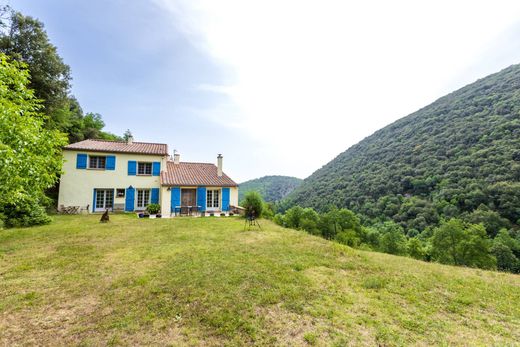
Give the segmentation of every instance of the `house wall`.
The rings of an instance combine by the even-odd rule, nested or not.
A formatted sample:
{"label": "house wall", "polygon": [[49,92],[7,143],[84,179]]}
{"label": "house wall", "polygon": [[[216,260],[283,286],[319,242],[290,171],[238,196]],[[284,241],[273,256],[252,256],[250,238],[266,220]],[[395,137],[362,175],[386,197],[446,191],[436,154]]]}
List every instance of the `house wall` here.
{"label": "house wall", "polygon": [[[163,186],[161,189],[161,214],[164,216],[170,216],[171,212],[171,191],[168,190],[169,187]],[[238,187],[230,187],[230,205],[238,206]],[[189,189],[198,188],[195,186],[180,186],[181,190],[184,189]],[[214,189],[220,187],[205,187],[208,189]],[[222,193],[221,195],[220,194],[222,200]]]}
{"label": "house wall", "polygon": [[[92,211],[93,205],[93,190],[104,188],[108,189],[127,188],[131,186],[135,188],[160,188],[160,176],[134,176],[128,175],[128,161],[147,162],[161,162],[161,171],[165,170],[166,166],[167,157],[152,155],[130,154],[65,150],[63,153],[64,160],[63,169],[64,172],[61,177],[60,182],[58,205],[71,206],[83,206],[90,205],[90,211]],[[112,155],[116,157],[115,170],[79,169],[76,168],[77,153],[82,153],[90,155]],[[114,191],[114,204],[125,204],[125,198],[117,198]]]}

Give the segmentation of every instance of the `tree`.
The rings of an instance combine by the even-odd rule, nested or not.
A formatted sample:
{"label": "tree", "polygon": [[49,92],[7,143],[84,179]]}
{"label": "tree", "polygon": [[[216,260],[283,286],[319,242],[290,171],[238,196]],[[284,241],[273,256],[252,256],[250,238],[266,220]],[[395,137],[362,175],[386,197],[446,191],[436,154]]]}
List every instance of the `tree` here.
{"label": "tree", "polygon": [[416,259],[423,260],[425,259],[426,252],[421,240],[415,237],[413,237],[407,240],[407,252],[409,256]]}
{"label": "tree", "polygon": [[405,255],[407,251],[406,246],[406,239],[403,228],[394,222],[388,221],[376,227],[381,235],[379,243],[381,251],[386,253],[398,255]]}
{"label": "tree", "polygon": [[286,211],[284,219],[285,223],[288,228],[300,229],[301,223],[301,219],[303,214],[303,210],[304,209],[299,206],[295,206]]}
{"label": "tree", "polygon": [[43,110],[49,117],[45,121],[54,123],[53,128],[59,128],[58,123],[64,122],[56,116],[61,113],[56,110],[65,110],[68,105],[68,95],[70,87],[70,68],[57,53],[57,48],[51,44],[44,27],[43,23],[38,20],[15,11],[10,11],[10,20],[4,34],[0,38],[0,51],[10,56],[15,60],[25,62],[30,72],[30,83],[27,87],[34,90],[36,98],[43,100]]}
{"label": "tree", "polygon": [[133,139],[133,136],[130,130],[128,129],[124,132],[123,136],[123,140],[126,141],[128,141],[131,136]]}
{"label": "tree", "polygon": [[46,116],[39,112],[41,105],[40,101],[35,98],[33,91],[28,89],[29,81],[29,73],[24,64],[14,61],[10,61],[5,54],[0,53],[0,197],[0,217],[6,226],[26,226],[45,223],[49,221],[42,206],[46,200],[44,191],[55,184],[62,165],[61,147],[66,144],[66,138],[64,134],[56,130],[51,130],[44,127]]}
{"label": "tree", "polygon": [[447,264],[460,265],[484,268],[496,268],[496,260],[491,253],[491,248],[492,244],[482,224],[471,224],[467,225],[458,219],[452,219],[447,222],[443,222],[440,227],[435,229],[432,239],[432,253],[434,260]]}
{"label": "tree", "polygon": [[17,61],[23,62],[27,65],[30,75],[29,89],[33,89],[36,98],[42,100],[42,106],[41,111],[47,115],[43,122],[48,129],[55,129],[68,134],[69,142],[75,142],[90,138],[94,138],[114,140],[122,140],[118,136],[101,131],[105,124],[99,114],[88,114],[84,116],[83,111],[75,97],[70,94],[70,85],[71,77],[70,68],[59,55],[55,46],[50,42],[43,23],[36,19],[12,10],[8,7],[3,7],[0,11],[9,20],[0,20],[0,24],[3,29],[0,33],[0,51]]}
{"label": "tree", "polygon": [[264,204],[262,196],[258,192],[252,191],[246,194],[241,204],[245,209],[246,216],[251,216],[253,213],[256,218],[261,218]]}

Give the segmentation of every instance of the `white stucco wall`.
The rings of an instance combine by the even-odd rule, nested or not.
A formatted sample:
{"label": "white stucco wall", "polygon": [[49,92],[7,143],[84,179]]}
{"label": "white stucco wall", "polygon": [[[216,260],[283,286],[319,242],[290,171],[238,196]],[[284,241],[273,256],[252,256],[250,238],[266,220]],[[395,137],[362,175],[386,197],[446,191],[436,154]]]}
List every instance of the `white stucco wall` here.
{"label": "white stucco wall", "polygon": [[238,187],[231,187],[230,190],[230,205],[234,206],[238,206]]}
{"label": "white stucco wall", "polygon": [[[129,154],[77,151],[66,150],[62,152],[64,157],[63,172],[60,182],[58,205],[71,206],[84,206],[89,205],[92,212],[93,196],[93,190],[105,188],[109,189],[128,188],[130,185],[135,188],[160,188],[160,176],[128,176],[128,161],[131,160],[139,162],[161,162],[161,172],[166,168],[166,157],[151,155]],[[115,170],[76,169],[76,159],[78,153],[84,153],[90,155],[113,155],[116,157]],[[117,198],[114,193],[114,204],[120,203],[124,204],[126,198]]]}
{"label": "white stucco wall", "polygon": [[[168,191],[168,187],[163,186],[161,189],[161,214],[164,216],[170,216],[171,210],[171,191]],[[238,187],[230,187],[230,205],[238,206]],[[181,190],[184,189],[197,189],[197,186],[180,186]],[[219,187],[205,187],[208,189],[219,189]],[[220,194],[220,202],[221,200],[220,207],[222,202],[222,194]]]}

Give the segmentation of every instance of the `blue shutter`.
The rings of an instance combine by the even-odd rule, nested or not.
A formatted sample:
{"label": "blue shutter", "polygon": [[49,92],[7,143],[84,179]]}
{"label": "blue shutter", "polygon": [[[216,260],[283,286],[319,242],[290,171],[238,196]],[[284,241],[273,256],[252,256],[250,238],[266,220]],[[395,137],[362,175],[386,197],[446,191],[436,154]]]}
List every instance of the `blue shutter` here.
{"label": "blue shutter", "polygon": [[86,169],[87,167],[87,154],[77,154],[77,159],[76,168],[79,169]]}
{"label": "blue shutter", "polygon": [[136,175],[137,167],[137,162],[135,161],[128,161],[128,175]]}
{"label": "blue shutter", "polygon": [[197,190],[197,204],[202,212],[206,210],[206,187],[198,187]]}
{"label": "blue shutter", "polygon": [[96,200],[96,189],[94,189],[93,192],[93,197],[92,212],[95,212]]}
{"label": "blue shutter", "polygon": [[151,191],[151,203],[156,204],[160,203],[159,202],[159,188],[152,188]]}
{"label": "blue shutter", "polygon": [[180,187],[172,187],[171,190],[171,212],[173,212],[175,211],[175,207],[180,206],[181,202],[181,192]]}
{"label": "blue shutter", "polygon": [[159,176],[160,174],[160,169],[161,163],[159,162],[153,162],[152,167],[152,175],[155,176]]}
{"label": "blue shutter", "polygon": [[116,159],[115,156],[106,156],[106,170],[115,170]]}
{"label": "blue shutter", "polygon": [[128,212],[134,211],[135,190],[132,186],[131,186],[130,187],[126,189],[125,200],[125,211],[130,211]]}
{"label": "blue shutter", "polygon": [[222,188],[222,209],[223,211],[227,211],[229,210],[230,198],[230,188]]}

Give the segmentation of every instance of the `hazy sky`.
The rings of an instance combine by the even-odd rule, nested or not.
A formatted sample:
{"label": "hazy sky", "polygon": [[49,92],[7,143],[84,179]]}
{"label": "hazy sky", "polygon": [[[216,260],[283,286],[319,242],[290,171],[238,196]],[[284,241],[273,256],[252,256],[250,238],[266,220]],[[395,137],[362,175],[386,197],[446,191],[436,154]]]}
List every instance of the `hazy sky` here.
{"label": "hazy sky", "polygon": [[305,178],[352,145],[384,126],[475,80],[520,61],[520,1],[269,1],[193,1],[156,0],[150,1],[97,0],[74,1],[59,0],[7,1],[14,8],[43,21],[50,37],[66,63],[72,67],[73,91],[85,111],[101,113],[109,131],[121,134],[129,127],[137,141],[164,142],[181,153],[181,160],[215,162],[217,153],[224,154],[224,171],[238,182],[266,175],[279,174]]}

